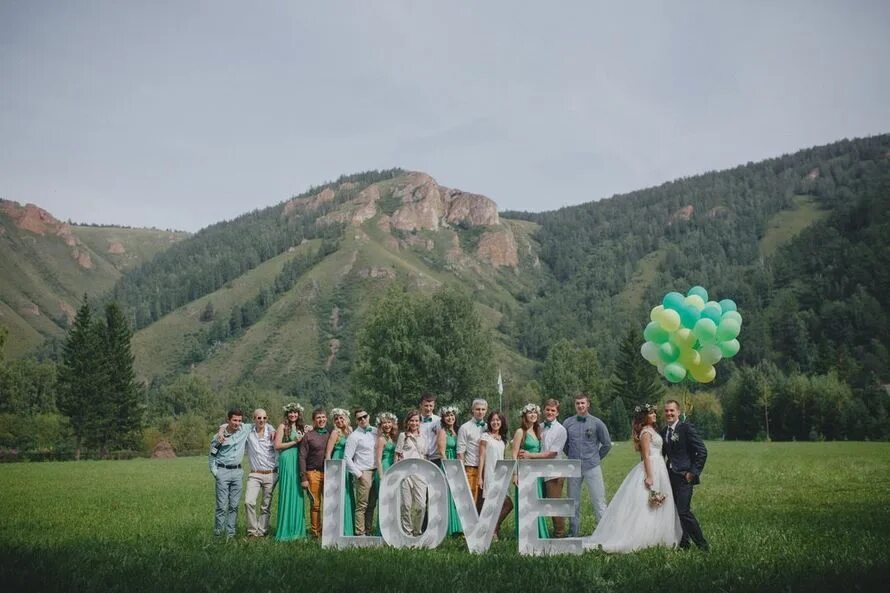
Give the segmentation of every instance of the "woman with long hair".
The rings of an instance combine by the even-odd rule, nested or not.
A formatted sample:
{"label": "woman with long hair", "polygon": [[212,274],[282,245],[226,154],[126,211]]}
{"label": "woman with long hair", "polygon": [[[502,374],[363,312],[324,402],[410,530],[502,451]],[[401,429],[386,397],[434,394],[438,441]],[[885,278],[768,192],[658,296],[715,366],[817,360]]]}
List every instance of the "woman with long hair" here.
{"label": "woman with long hair", "polygon": [[[540,413],[540,407],[533,403],[528,403],[520,411],[521,424],[514,434],[512,445],[512,454],[514,459],[521,459],[520,452],[523,451],[534,456],[541,453],[542,448],[541,439],[541,432],[539,423]],[[543,538],[549,538],[549,531],[546,517],[538,517],[538,537]],[[516,491],[516,499],[515,530],[517,538],[519,534],[519,508],[518,485]],[[537,479],[538,498],[544,498],[544,490],[543,479]]]}
{"label": "woman with long hair", "polygon": [[[402,481],[400,486],[401,498],[401,525],[406,534],[417,536],[421,535],[427,492],[427,484],[420,476],[411,475]],[[421,418],[419,410],[412,410],[406,415],[404,429],[399,435],[396,447],[396,455],[397,461],[408,459],[424,459],[429,448],[424,436],[420,430]]]}
{"label": "woman with long hair", "polygon": [[[440,422],[440,427],[437,433],[437,448],[440,459],[456,459],[457,437],[457,428],[456,421],[459,410],[454,406],[444,406],[439,410]],[[453,535],[462,534],[462,528],[450,490],[448,494],[449,508],[447,535]]]}
{"label": "woman with long hair", "polygon": [[[397,417],[393,414],[389,412],[382,412],[376,416],[377,437],[375,449],[376,469],[374,476],[373,487],[379,491],[379,485],[383,478],[384,474],[389,467],[395,463],[395,451],[396,445],[395,441],[398,435],[398,430]],[[374,532],[374,535],[381,535],[379,523]],[[379,505],[380,501],[378,497],[378,518],[379,516]]]}
{"label": "woman with long hair", "polygon": [[[479,487],[482,493],[481,504],[484,504],[484,499],[486,495],[486,487],[492,483],[497,460],[504,459],[508,429],[506,418],[498,411],[493,411],[488,414],[486,425],[486,430],[480,438],[479,451]],[[505,496],[495,529],[494,538],[497,541],[502,522],[513,509],[513,503],[509,496]]]}
{"label": "woman with long hair", "polygon": [[601,549],[607,552],[629,552],[652,546],[676,547],[681,540],[682,529],[673,498],[668,470],[662,454],[663,440],[656,429],[657,413],[655,406],[644,404],[634,408],[632,424],[632,437],[635,450],[639,452],[641,460],[627,475],[597,525],[593,534],[583,540],[586,548]]}
{"label": "woman with long hair", "polygon": [[275,436],[275,449],[279,451],[279,484],[276,541],[287,541],[305,537],[306,533],[304,501],[298,465],[299,445],[305,433],[305,427],[302,423],[303,407],[296,403],[290,403],[283,407],[284,420],[278,427]]}
{"label": "woman with long hair", "polygon": [[[325,459],[343,460],[345,448],[347,438],[352,431],[348,411],[342,408],[334,408],[331,412],[334,427],[328,440]],[[342,517],[343,535],[352,537],[355,533],[354,528],[354,491],[352,485],[352,476],[344,466],[343,470],[346,475],[345,484],[346,492],[343,505]]]}

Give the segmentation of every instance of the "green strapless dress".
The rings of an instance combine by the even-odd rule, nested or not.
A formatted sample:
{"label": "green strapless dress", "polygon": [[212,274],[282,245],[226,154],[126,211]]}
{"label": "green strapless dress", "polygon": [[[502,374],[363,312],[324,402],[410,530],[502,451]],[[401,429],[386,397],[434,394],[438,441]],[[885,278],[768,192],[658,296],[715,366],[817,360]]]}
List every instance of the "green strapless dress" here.
{"label": "green strapless dress", "polygon": [[[448,529],[447,531],[448,535],[458,534],[462,534],[462,528],[459,517],[457,513],[454,501],[449,491],[448,495],[449,507]],[[457,458],[456,452],[457,442],[457,436],[446,433],[445,458],[451,460]]]}
{"label": "green strapless dress", "polygon": [[[279,456],[278,506],[277,511],[277,527],[275,539],[279,541],[288,541],[306,537],[305,510],[303,492],[300,482],[298,459],[299,453],[299,446],[294,446],[282,451]],[[293,429],[284,442],[296,441],[297,436],[297,430]]]}
{"label": "green strapless dress", "polygon": [[[528,431],[520,449],[530,453],[540,453],[542,448],[540,440],[535,437],[533,432]],[[538,536],[541,538],[550,538],[546,517],[538,517]],[[515,533],[518,540],[519,531],[518,520],[520,515],[518,491],[518,487],[515,487],[515,497],[516,507],[514,516],[515,524]],[[537,494],[539,498],[544,498],[544,480],[539,478],[537,481]]]}
{"label": "green strapless dress", "polygon": [[[345,487],[347,491],[344,499],[343,516],[343,535],[350,536],[355,536],[354,525],[354,505],[353,477],[346,469],[344,464],[343,470],[346,474]],[[333,449],[331,458],[335,460],[342,460],[344,457],[345,448],[347,437],[341,434]]]}

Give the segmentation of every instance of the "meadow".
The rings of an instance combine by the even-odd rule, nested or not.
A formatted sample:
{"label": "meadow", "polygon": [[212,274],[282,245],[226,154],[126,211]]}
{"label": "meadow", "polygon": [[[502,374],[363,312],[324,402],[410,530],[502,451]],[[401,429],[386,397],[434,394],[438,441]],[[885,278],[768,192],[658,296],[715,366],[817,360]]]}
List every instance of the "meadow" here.
{"label": "meadow", "polygon": [[[652,549],[633,554],[611,556],[599,552],[544,558],[519,557],[510,523],[486,555],[471,555],[460,538],[447,540],[437,550],[411,551],[388,548],[343,551],[323,550],[316,541],[278,543],[271,539],[246,541],[242,506],[239,516],[239,537],[227,542],[212,539],[213,483],[203,457],[163,460],[99,461],[7,464],[0,466],[0,579],[4,591],[347,591],[600,591],[705,592],[728,591],[883,591],[890,572],[890,443],[767,443],[709,442],[710,455],[701,486],[696,488],[693,507],[713,548],[711,552]],[[610,497],[637,459],[627,443],[618,443],[603,464]],[[594,522],[587,505],[582,534],[591,533]]]}

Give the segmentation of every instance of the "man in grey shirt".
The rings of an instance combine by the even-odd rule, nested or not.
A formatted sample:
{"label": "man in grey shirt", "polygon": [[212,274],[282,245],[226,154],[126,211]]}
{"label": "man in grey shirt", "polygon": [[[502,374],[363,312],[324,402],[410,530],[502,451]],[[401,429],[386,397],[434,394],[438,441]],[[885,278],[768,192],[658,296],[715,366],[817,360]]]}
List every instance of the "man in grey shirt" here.
{"label": "man in grey shirt", "polygon": [[577,393],[574,399],[576,415],[565,419],[562,423],[567,433],[565,452],[568,458],[581,460],[582,478],[568,478],[568,496],[574,500],[575,513],[571,525],[571,537],[579,536],[580,518],[580,503],[583,483],[587,484],[595,516],[598,522],[606,510],[605,489],[600,463],[613,446],[607,428],[601,420],[588,414],[589,398],[585,393]]}

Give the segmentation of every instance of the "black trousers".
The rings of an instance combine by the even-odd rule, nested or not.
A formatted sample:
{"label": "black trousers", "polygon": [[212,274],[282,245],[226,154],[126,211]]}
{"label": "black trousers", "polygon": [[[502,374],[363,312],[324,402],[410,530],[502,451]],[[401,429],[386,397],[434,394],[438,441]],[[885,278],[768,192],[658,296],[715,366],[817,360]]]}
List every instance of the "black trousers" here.
{"label": "black trousers", "polygon": [[682,528],[682,534],[680,548],[687,548],[691,539],[699,548],[708,549],[709,545],[705,539],[699,524],[691,510],[691,503],[693,492],[693,485],[685,480],[685,476],[670,472],[671,487]]}

